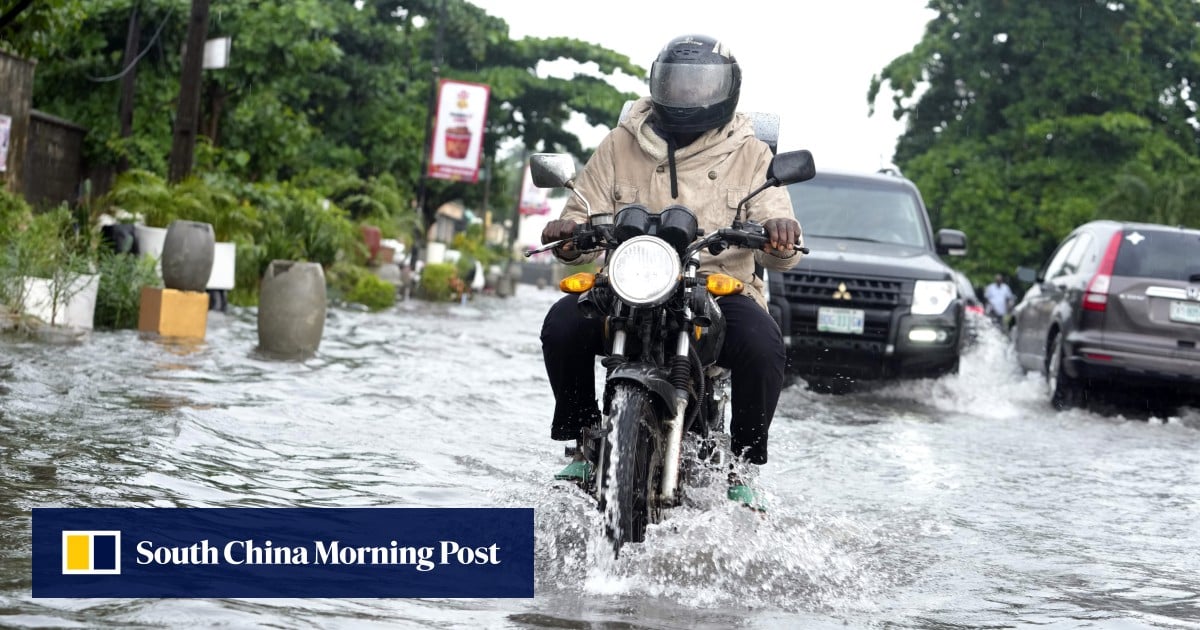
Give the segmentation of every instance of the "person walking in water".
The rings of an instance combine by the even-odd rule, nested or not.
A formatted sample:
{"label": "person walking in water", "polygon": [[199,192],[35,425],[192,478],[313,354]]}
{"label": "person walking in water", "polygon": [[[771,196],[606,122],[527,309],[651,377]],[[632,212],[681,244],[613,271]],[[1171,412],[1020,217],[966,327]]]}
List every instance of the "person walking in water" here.
{"label": "person walking in water", "polygon": [[985,311],[1001,329],[1007,331],[1011,316],[1011,311],[1015,301],[1015,296],[1006,282],[1002,274],[996,274],[993,282],[986,287],[984,293],[985,303]]}

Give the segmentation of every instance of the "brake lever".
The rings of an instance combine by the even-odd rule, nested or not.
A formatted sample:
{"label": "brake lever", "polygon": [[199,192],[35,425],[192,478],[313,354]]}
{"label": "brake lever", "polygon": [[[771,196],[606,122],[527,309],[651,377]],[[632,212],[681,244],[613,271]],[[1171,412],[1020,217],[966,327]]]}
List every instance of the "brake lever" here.
{"label": "brake lever", "polygon": [[524,257],[527,258],[535,254],[544,252],[555,248],[575,238],[572,236],[546,244],[539,248],[535,249],[529,249],[524,252]]}

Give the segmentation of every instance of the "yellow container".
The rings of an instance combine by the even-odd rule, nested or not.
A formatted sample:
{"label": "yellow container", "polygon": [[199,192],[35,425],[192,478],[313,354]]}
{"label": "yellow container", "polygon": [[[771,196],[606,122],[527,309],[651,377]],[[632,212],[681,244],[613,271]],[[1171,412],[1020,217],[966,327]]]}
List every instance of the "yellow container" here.
{"label": "yellow container", "polygon": [[139,319],[138,330],[144,332],[152,332],[167,337],[186,337],[204,339],[206,331],[209,300],[207,292],[187,291],[149,287],[143,287],[140,295]]}

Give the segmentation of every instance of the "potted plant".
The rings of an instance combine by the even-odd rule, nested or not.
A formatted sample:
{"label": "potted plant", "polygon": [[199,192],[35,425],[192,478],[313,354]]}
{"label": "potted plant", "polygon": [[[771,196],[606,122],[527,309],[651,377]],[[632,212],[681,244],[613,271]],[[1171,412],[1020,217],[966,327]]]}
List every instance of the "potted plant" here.
{"label": "potted plant", "polygon": [[103,198],[102,205],[118,214],[133,220],[138,251],[142,255],[159,261],[169,224],[177,217],[177,198],[166,180],[152,172],[138,169],[131,169],[118,176],[111,191]]}
{"label": "potted plant", "polygon": [[76,219],[65,205],[36,215],[21,199],[0,191],[0,251],[0,296],[16,327],[26,332],[32,332],[45,325],[80,331],[91,330],[100,277],[95,268],[93,257],[94,247],[88,231],[79,229]]}

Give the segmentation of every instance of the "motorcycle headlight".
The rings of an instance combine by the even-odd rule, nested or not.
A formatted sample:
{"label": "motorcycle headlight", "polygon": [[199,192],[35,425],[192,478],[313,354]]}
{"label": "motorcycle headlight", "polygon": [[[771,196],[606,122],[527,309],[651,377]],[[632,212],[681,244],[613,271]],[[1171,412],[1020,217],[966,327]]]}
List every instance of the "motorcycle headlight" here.
{"label": "motorcycle headlight", "polygon": [[681,265],[678,253],[666,242],[656,237],[643,235],[635,237],[621,244],[611,255],[607,264],[610,287],[620,298],[631,305],[642,306],[652,306],[660,304],[670,296],[680,279]]}
{"label": "motorcycle headlight", "polygon": [[945,311],[958,294],[954,283],[949,281],[928,281],[918,280],[915,284],[912,308],[912,313],[918,315],[939,315]]}

